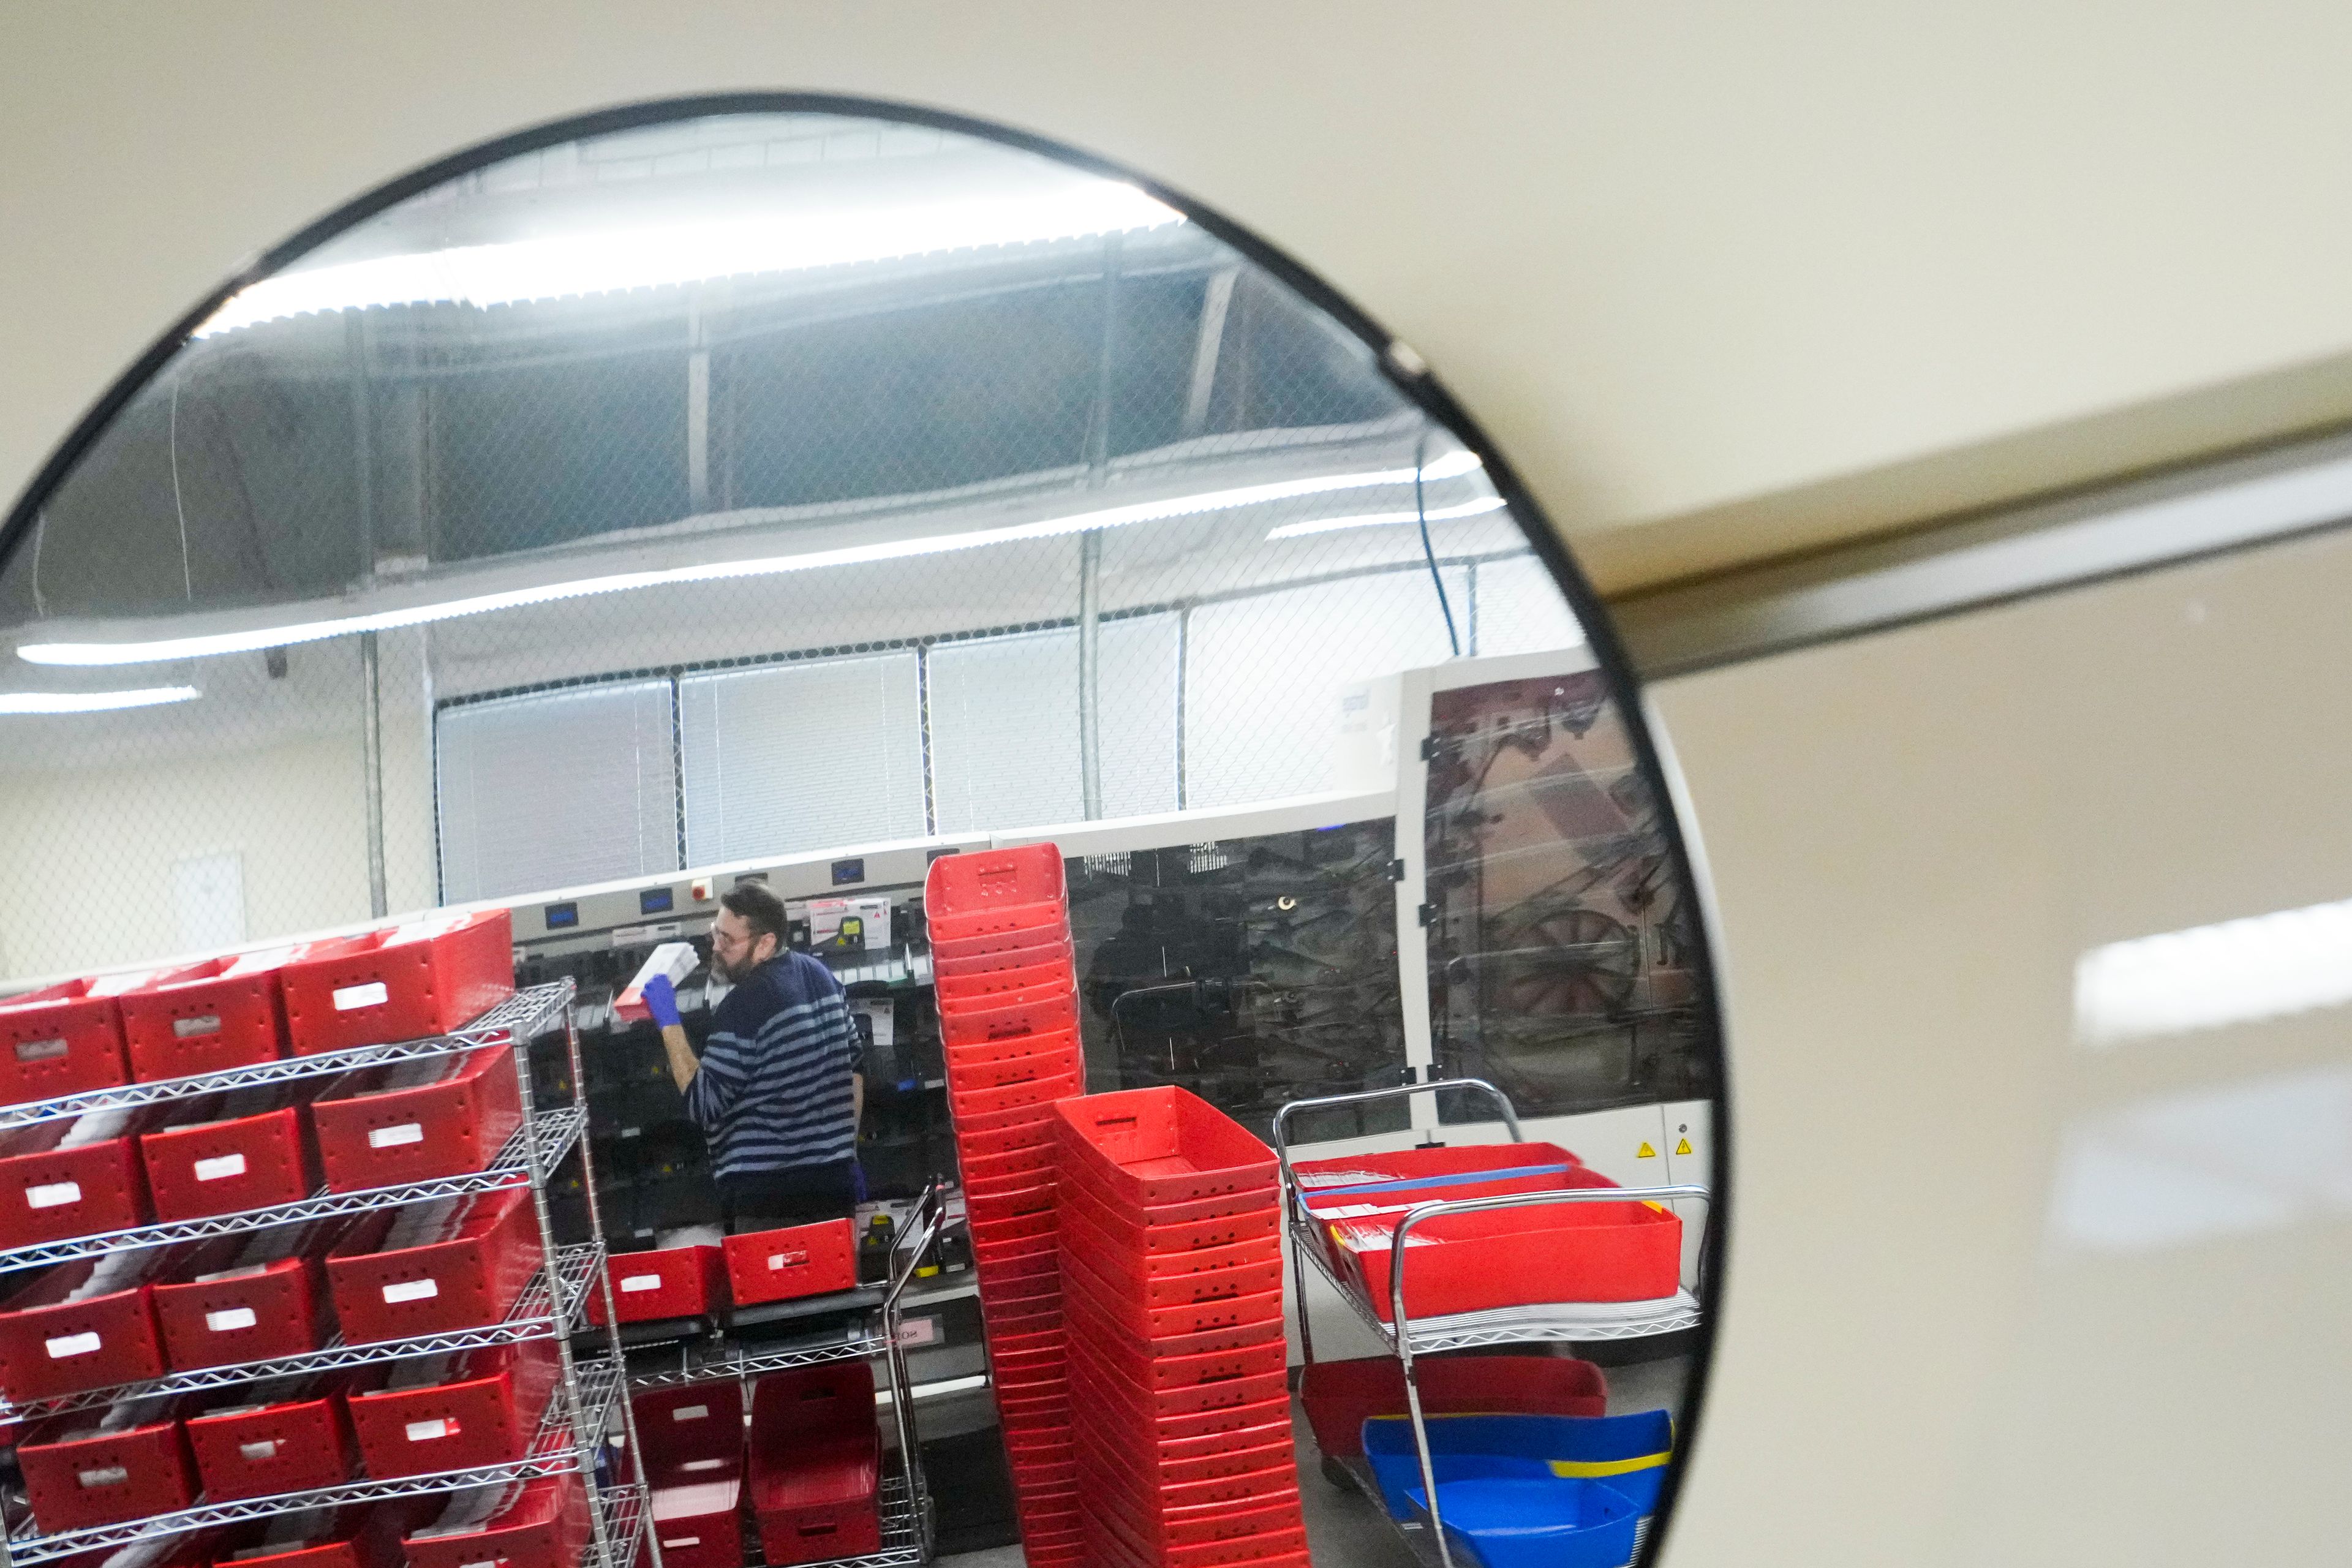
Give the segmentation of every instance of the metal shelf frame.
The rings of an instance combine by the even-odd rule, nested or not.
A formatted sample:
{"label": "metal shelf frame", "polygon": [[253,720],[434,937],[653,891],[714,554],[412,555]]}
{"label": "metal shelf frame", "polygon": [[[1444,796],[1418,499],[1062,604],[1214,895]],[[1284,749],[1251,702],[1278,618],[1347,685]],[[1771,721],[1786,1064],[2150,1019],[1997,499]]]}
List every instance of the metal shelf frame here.
{"label": "metal shelf frame", "polygon": [[156,1224],[0,1251],[0,1273],[130,1250],[212,1239],[283,1226],[358,1215],[381,1209],[544,1184],[578,1140],[586,1118],[583,1108],[568,1107],[534,1117],[528,1115],[491,1163],[482,1171],[390,1186],[341,1193],[324,1190],[300,1201],[236,1213]]}
{"label": "metal shelf frame", "polygon": [[1484,1095],[1497,1110],[1513,1143],[1526,1141],[1515,1109],[1501,1089],[1481,1079],[1456,1079],[1293,1101],[1278,1110],[1271,1128],[1280,1170],[1281,1192],[1295,1276],[1300,1280],[1297,1308],[1302,1353],[1311,1363],[1313,1348],[1304,1287],[1308,1259],[1400,1363],[1428,1515],[1428,1525],[1393,1520],[1366,1468],[1341,1466],[1399,1530],[1418,1559],[1434,1568],[1457,1568],[1443,1521],[1433,1455],[1415,1367],[1416,1358],[1440,1352],[1520,1343],[1635,1339],[1696,1327],[1704,1321],[1702,1303],[1690,1289],[1657,1303],[1546,1303],[1424,1319],[1416,1324],[1406,1309],[1408,1239],[1414,1227],[1443,1216],[1510,1208],[1596,1202],[1703,1202],[1712,1207],[1708,1188],[1696,1184],[1529,1192],[1415,1204],[1398,1216],[1391,1237],[1390,1316],[1385,1321],[1361,1289],[1340,1279],[1325,1255],[1291,1164],[1286,1128],[1294,1113],[1415,1095],[1465,1091]]}
{"label": "metal shelf frame", "polygon": [[[653,1568],[661,1568],[658,1542],[644,1537],[649,1509],[636,1483],[595,1484],[600,1462],[616,1431],[632,1453],[637,1449],[623,1352],[614,1326],[593,1354],[575,1354],[573,1337],[583,1325],[592,1291],[602,1293],[607,1325],[617,1320],[601,1241],[562,1245],[555,1234],[548,1191],[557,1169],[579,1144],[590,1237],[604,1235],[585,1128],[584,1080],[578,1032],[571,1016],[572,981],[522,990],[459,1032],[436,1039],[268,1064],[262,1068],[12,1108],[16,1124],[111,1106],[156,1103],[215,1090],[512,1044],[524,1122],[488,1170],[470,1175],[313,1199],[210,1221],[163,1225],[0,1254],[0,1270],[519,1186],[530,1189],[546,1266],[504,1321],[493,1325],[417,1340],[330,1347],[299,1357],[188,1373],[5,1412],[16,1417],[342,1366],[541,1340],[552,1343],[560,1373],[538,1428],[521,1457],[510,1463],[389,1479],[353,1479],[328,1489],[214,1503],[97,1528],[55,1532],[30,1531],[28,1519],[0,1516],[0,1563],[16,1568],[190,1531],[299,1512],[579,1473],[588,1481],[589,1562],[605,1568],[634,1568],[642,1551]],[[534,1081],[530,1044],[562,1026],[571,1093],[564,1102],[542,1105]]]}
{"label": "metal shelf frame", "polygon": [[176,1372],[157,1379],[112,1386],[17,1405],[0,1399],[0,1420],[33,1420],[131,1400],[163,1397],[334,1370],[542,1340],[582,1331],[592,1288],[605,1254],[600,1243],[566,1246],[559,1255],[552,1285],[544,1268],[525,1289],[505,1319],[495,1324],[419,1338],[346,1344],[338,1338],[319,1350],[283,1358]]}
{"label": "metal shelf frame", "polygon": [[[783,1345],[767,1349],[737,1342],[712,1356],[693,1346],[681,1346],[679,1370],[631,1374],[627,1384],[635,1392],[719,1380],[746,1380],[766,1373],[852,1360],[882,1359],[899,1457],[896,1469],[886,1464],[877,1496],[883,1544],[877,1552],[808,1564],[803,1568],[913,1568],[929,1560],[935,1537],[933,1509],[922,1467],[910,1396],[911,1384],[899,1335],[902,1300],[925,1257],[934,1248],[946,1222],[946,1202],[938,1182],[927,1187],[908,1226],[893,1247],[891,1273],[883,1300],[862,1322],[859,1331],[834,1343]],[[762,1562],[754,1551],[746,1558],[752,1568]]]}
{"label": "metal shelf frame", "polygon": [[457,1032],[417,1040],[285,1058],[208,1074],[132,1084],[0,1107],[0,1131],[97,1110],[138,1108],[243,1089],[345,1073],[358,1068],[420,1060],[530,1041],[555,1026],[572,1001],[572,982],[567,979],[519,991]]}

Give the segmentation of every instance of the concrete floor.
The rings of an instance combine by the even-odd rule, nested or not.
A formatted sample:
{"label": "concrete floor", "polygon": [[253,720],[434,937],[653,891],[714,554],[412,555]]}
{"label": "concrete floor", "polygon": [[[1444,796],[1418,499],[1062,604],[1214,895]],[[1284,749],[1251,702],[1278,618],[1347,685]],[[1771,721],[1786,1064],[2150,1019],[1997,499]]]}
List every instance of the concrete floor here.
{"label": "concrete floor", "polygon": [[[1301,1507],[1315,1562],[1336,1568],[1417,1568],[1415,1556],[1373,1503],[1353,1489],[1335,1486],[1320,1473],[1320,1454],[1301,1408],[1293,1401],[1292,1422],[1297,1450]],[[1609,1413],[1614,1415],[1662,1408],[1681,1409],[1689,1370],[1686,1359],[1673,1359],[1608,1368]],[[1017,1544],[941,1558],[939,1568],[1025,1568],[1025,1559]]]}

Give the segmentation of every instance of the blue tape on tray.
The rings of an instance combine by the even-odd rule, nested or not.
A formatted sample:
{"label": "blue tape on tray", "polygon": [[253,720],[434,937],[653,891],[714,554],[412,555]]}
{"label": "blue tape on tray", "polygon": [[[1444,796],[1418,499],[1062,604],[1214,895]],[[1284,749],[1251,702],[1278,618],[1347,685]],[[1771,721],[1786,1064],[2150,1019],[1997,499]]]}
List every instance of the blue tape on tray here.
{"label": "blue tape on tray", "polygon": [[1311,1189],[1311,1196],[1318,1199],[1328,1196],[1423,1189],[1479,1182],[1565,1173],[1579,1167],[1563,1163],[1460,1172],[1419,1178],[1404,1178],[1344,1185],[1322,1186]]}
{"label": "blue tape on tray", "polygon": [[[1477,1479],[1551,1479],[1596,1480],[1626,1497],[1642,1515],[1653,1511],[1672,1451],[1673,1426],[1669,1412],[1657,1410],[1613,1416],[1497,1415],[1445,1415],[1426,1419],[1433,1468],[1440,1482]],[[1364,1450],[1389,1511],[1401,1521],[1412,1518],[1408,1490],[1422,1483],[1410,1418],[1392,1415],[1367,1419],[1361,1431]]]}

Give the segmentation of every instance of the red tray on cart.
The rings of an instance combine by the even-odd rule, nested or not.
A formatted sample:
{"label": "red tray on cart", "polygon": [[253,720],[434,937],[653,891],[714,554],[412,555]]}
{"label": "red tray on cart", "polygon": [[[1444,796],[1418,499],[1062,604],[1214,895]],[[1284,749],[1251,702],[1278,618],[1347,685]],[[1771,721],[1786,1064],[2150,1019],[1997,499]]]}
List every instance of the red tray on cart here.
{"label": "red tray on cart", "polygon": [[1264,1297],[1240,1304],[1241,1310],[1255,1313],[1250,1320],[1193,1332],[1141,1337],[1130,1325],[1108,1315],[1082,1291],[1065,1302],[1062,1323],[1068,1332],[1087,1334],[1097,1342],[1116,1341],[1134,1358],[1150,1356],[1181,1357],[1248,1350],[1285,1337],[1279,1292],[1267,1292]]}
{"label": "red tray on cart", "polygon": [[512,994],[512,935],[509,910],[497,910],[465,915],[439,917],[319,945],[286,962],[279,971],[290,1047],[299,1055],[433,1037],[459,1029]]}
{"label": "red tray on cart", "polygon": [[333,1329],[318,1258],[344,1227],[341,1221],[310,1226],[279,1227],[205,1244],[174,1258],[171,1278],[153,1286],[153,1309],[166,1363],[174,1371],[278,1359],[321,1349]]}
{"label": "red tray on cart", "polygon": [[1296,1463],[1297,1446],[1287,1420],[1189,1441],[1189,1452],[1172,1454],[1168,1450],[1186,1448],[1188,1444],[1139,1444],[1131,1437],[1097,1426],[1090,1407],[1074,1409],[1073,1421],[1081,1442],[1117,1447],[1121,1464],[1141,1481],[1180,1485],[1238,1475]]}
{"label": "red tray on cart", "polygon": [[1069,1178],[1087,1181],[1113,1205],[1143,1206],[1191,1203],[1275,1186],[1279,1164],[1271,1150],[1229,1117],[1188,1090],[1163,1087],[1094,1095],[1056,1109],[1064,1122],[1065,1172]]}
{"label": "red tray on cart", "polygon": [[1164,1253],[1141,1252],[1123,1246],[1095,1226],[1081,1207],[1064,1205],[1056,1213],[1065,1245],[1099,1266],[1099,1271],[1123,1279],[1162,1279],[1218,1273],[1280,1262],[1279,1242],[1274,1236],[1252,1237],[1224,1246]]}
{"label": "red tray on cart", "polygon": [[21,1404],[159,1377],[164,1370],[150,1283],[162,1254],[132,1252],[60,1264],[46,1271],[0,1304],[0,1388],[12,1402]]}
{"label": "red tray on cart", "polygon": [[79,978],[0,1001],[0,1104],[16,1104],[120,1086],[129,1081],[119,1000],[95,981]]}
{"label": "red tray on cart", "polygon": [[1157,1310],[1194,1307],[1279,1291],[1284,1281],[1280,1253],[1203,1273],[1160,1276],[1105,1273],[1106,1265],[1116,1267],[1117,1259],[1070,1251],[1070,1237],[1064,1235],[1064,1276],[1087,1290],[1099,1303],[1123,1319],[1131,1315],[1118,1309]]}
{"label": "red tray on cart", "polygon": [[1055,1122],[1049,1104],[1033,1104],[996,1112],[978,1112],[951,1105],[952,1123],[957,1144],[961,1152],[984,1155],[998,1155],[1036,1149],[1055,1149],[1056,1142]]}
{"label": "red tray on cart", "polygon": [[1002,1181],[1014,1176],[1034,1182],[1051,1181],[1055,1168],[1055,1149],[1050,1142],[1034,1146],[993,1154],[960,1152],[959,1160],[964,1180],[968,1183]]}
{"label": "red tray on cart", "polygon": [[395,1499],[341,1510],[317,1510],[278,1517],[230,1553],[211,1558],[212,1568],[406,1568],[399,1539],[412,1518],[438,1499]]}
{"label": "red tray on cart", "polygon": [[[1674,1297],[1679,1288],[1682,1223],[1675,1214],[1637,1200],[1505,1209],[1444,1215],[1416,1225],[1411,1235],[1412,1261],[1406,1276],[1406,1310],[1418,1319],[1546,1302],[1650,1300]],[[1383,1322],[1391,1315],[1390,1258],[1395,1215],[1329,1222],[1325,1230],[1341,1277],[1354,1284]],[[1586,1189],[1615,1186],[1600,1173],[1580,1168],[1567,1180]]]}
{"label": "red tray on cart", "polygon": [[1013,1111],[1045,1108],[1058,1101],[1085,1094],[1082,1070],[1075,1068],[1066,1072],[1028,1081],[986,1089],[950,1090],[950,1109],[960,1128],[966,1117],[986,1117]]}
{"label": "red tray on cart", "polygon": [[160,1112],[113,1110],[39,1123],[0,1134],[0,1247],[17,1247],[127,1229],[146,1224],[150,1215],[144,1171],[135,1143],[140,1130],[159,1121]]}
{"label": "red tray on cart", "polygon": [[577,1471],[457,1493],[448,1500],[436,1521],[408,1532],[404,1544],[410,1568],[572,1568],[583,1562],[591,1534],[587,1498]]}
{"label": "red tray on cart", "polygon": [[299,944],[236,957],[217,958],[170,972],[122,994],[120,1005],[129,1068],[134,1081],[148,1082],[207,1074],[278,1059],[287,1054],[287,1030],[278,969],[285,963],[308,952],[310,944]]}
{"label": "red tray on cart", "polygon": [[26,1434],[16,1450],[34,1519],[43,1531],[51,1532],[100,1527],[187,1508],[198,1495],[198,1481],[180,1421],[173,1416],[137,1424],[113,1411],[79,1413],[38,1423]]}
{"label": "red tray on cart", "polygon": [[1279,1288],[1170,1306],[1151,1307],[1124,1296],[1066,1257],[1061,1279],[1066,1296],[1081,1296],[1107,1320],[1123,1329],[1131,1337],[1155,1342],[1171,1336],[1198,1335],[1279,1318],[1281,1295]]}
{"label": "red tray on cart", "polygon": [[803,1368],[761,1376],[754,1385],[750,1445],[750,1492],[764,1556],[770,1564],[795,1563],[863,1555],[879,1550],[878,1486],[879,1449],[871,1371],[862,1361]]}
{"label": "red tray on cart", "polygon": [[363,1219],[325,1258],[326,1277],[345,1341],[355,1343],[424,1337],[496,1323],[505,1318],[544,1261],[537,1215],[528,1188],[515,1188],[377,1213]]}
{"label": "red tray on cart", "polygon": [[511,1046],[362,1070],[335,1079],[310,1108],[327,1185],[337,1193],[407,1184],[485,1170],[521,1123],[521,1105]]}
{"label": "red tray on cart", "polygon": [[[615,1255],[607,1259],[606,1271],[620,1321],[624,1323],[712,1315],[728,1308],[730,1299],[722,1247],[717,1245],[698,1245]],[[592,1289],[588,1304],[589,1321],[601,1327],[605,1321],[604,1295]]]}
{"label": "red tray on cart", "polygon": [[967,1062],[962,1052],[951,1048],[948,1053],[946,1072],[951,1094],[961,1097],[1020,1084],[1084,1073],[1083,1057],[1076,1047],[1075,1033],[1048,1037],[1024,1037],[1022,1043],[1048,1039],[1057,1042],[1047,1047],[1003,1055],[999,1060]]}
{"label": "red tray on cart", "polygon": [[368,1475],[379,1479],[511,1463],[524,1457],[544,1412],[556,1378],[554,1352],[548,1342],[535,1342],[404,1363],[389,1387],[349,1398],[347,1407]]}
{"label": "red tray on cart", "polygon": [[269,1399],[267,1389],[252,1391],[250,1399],[190,1416],[185,1423],[186,1440],[208,1501],[231,1500],[338,1486],[352,1478],[359,1456],[343,1405],[344,1379],[315,1379],[304,1387],[280,1390],[287,1396]]}
{"label": "red tray on cart", "polygon": [[160,1221],[186,1220],[296,1203],[311,1195],[318,1184],[297,1108],[287,1105],[239,1115],[237,1107],[268,1103],[278,1097],[268,1090],[224,1097],[219,1119],[185,1123],[141,1134],[138,1147],[155,1216]]}
{"label": "red tray on cart", "polygon": [[1374,1202],[1402,1206],[1453,1197],[1550,1189],[1561,1184],[1555,1177],[1584,1164],[1575,1153],[1550,1142],[1530,1142],[1420,1148],[1294,1162],[1291,1173],[1309,1209],[1339,1203]]}
{"label": "red tray on cart", "polygon": [[740,1510],[746,1454],[741,1385],[735,1383],[716,1382],[684,1387],[659,1389],[635,1394],[632,1403],[656,1531],[661,1543],[666,1568],[740,1568],[743,1559]]}
{"label": "red tray on cart", "polygon": [[[1423,1409],[1427,1415],[1517,1414],[1599,1416],[1608,1412],[1604,1373],[1590,1362],[1558,1356],[1498,1353],[1416,1359],[1416,1379]],[[1392,1356],[1379,1356],[1331,1362],[1311,1362],[1303,1367],[1298,1397],[1324,1456],[1361,1457],[1363,1422],[1376,1417],[1406,1415],[1408,1405],[1401,1366]]]}
{"label": "red tray on cart", "polygon": [[941,1010],[959,1009],[967,1005],[989,1006],[988,998],[1035,989],[1042,993],[1058,986],[1065,990],[1075,990],[1074,964],[1067,960],[1050,958],[1033,963],[940,975],[934,982]]}

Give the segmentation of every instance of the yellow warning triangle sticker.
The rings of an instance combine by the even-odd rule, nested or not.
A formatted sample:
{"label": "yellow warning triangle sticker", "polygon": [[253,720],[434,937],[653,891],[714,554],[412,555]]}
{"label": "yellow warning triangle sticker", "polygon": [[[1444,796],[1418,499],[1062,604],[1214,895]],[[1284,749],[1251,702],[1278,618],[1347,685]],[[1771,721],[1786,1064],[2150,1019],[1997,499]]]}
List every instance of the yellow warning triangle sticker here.
{"label": "yellow warning triangle sticker", "polygon": [[1689,1140],[1685,1138],[1679,1142],[1674,1152],[1676,1155],[1689,1155],[1695,1153]]}
{"label": "yellow warning triangle sticker", "polygon": [[1636,1157],[1646,1158],[1655,1157],[1656,1152],[1648,1142],[1641,1142]]}

